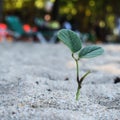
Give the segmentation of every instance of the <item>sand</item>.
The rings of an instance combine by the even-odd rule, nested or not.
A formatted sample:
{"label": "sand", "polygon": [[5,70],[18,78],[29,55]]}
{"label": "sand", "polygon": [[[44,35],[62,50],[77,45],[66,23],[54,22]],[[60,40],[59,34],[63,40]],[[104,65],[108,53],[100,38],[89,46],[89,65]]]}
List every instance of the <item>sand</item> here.
{"label": "sand", "polygon": [[50,44],[28,43],[1,43],[0,46],[0,120],[120,120],[120,82],[114,85],[114,80],[116,77],[120,77],[120,45],[113,44],[103,45],[101,44],[105,51],[103,55],[93,59],[83,59],[79,62],[80,72],[80,76],[81,76],[90,69],[91,73],[83,82],[79,101],[75,101],[75,96],[77,87],[76,76],[76,71],[75,64],[71,56],[70,50],[66,46],[62,44]]}

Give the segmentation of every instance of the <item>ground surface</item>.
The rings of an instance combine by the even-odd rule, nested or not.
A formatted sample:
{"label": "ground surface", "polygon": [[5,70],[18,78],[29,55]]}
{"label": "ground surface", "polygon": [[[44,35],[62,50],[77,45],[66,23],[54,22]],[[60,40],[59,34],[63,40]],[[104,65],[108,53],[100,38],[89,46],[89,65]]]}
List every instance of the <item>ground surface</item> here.
{"label": "ground surface", "polygon": [[76,86],[77,86],[75,78],[76,72],[75,65],[70,52],[63,44],[55,45],[44,45],[28,43],[1,43],[0,46],[0,120],[120,120],[120,83],[114,84],[114,78],[120,77],[120,45],[100,45],[104,47],[105,51],[104,55],[93,59],[83,59],[80,63],[80,75],[83,75],[86,71],[91,70],[92,72],[85,80],[82,86],[80,99],[77,103],[75,100]]}

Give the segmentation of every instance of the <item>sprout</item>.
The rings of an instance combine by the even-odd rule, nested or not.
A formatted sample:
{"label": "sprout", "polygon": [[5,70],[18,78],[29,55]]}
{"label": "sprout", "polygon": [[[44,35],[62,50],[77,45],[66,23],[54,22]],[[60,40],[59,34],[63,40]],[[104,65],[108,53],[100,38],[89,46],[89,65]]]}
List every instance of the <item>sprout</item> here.
{"label": "sprout", "polygon": [[101,47],[94,45],[92,45],[82,48],[82,44],[80,39],[78,35],[76,35],[78,34],[70,30],[64,29],[62,29],[58,31],[57,37],[71,50],[72,56],[75,61],[76,65],[76,80],[78,84],[76,95],[76,100],[78,100],[79,99],[80,91],[82,83],[85,78],[90,72],[91,71],[86,72],[80,79],[79,75],[79,66],[78,61],[83,58],[91,58],[101,55],[104,51]]}

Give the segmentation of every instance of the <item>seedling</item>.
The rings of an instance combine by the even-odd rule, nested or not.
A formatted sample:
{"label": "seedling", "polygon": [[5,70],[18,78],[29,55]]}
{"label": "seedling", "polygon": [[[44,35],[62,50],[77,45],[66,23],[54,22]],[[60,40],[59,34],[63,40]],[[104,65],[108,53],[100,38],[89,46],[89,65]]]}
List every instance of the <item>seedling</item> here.
{"label": "seedling", "polygon": [[57,37],[71,50],[73,59],[75,60],[76,66],[76,80],[78,84],[76,95],[76,100],[78,100],[79,99],[80,91],[82,83],[85,78],[90,72],[91,71],[86,72],[80,79],[79,75],[79,66],[78,61],[83,58],[91,58],[101,55],[104,51],[101,47],[94,45],[92,45],[82,48],[82,44],[80,39],[78,35],[76,35],[78,34],[70,30],[64,29],[62,29],[58,31]]}

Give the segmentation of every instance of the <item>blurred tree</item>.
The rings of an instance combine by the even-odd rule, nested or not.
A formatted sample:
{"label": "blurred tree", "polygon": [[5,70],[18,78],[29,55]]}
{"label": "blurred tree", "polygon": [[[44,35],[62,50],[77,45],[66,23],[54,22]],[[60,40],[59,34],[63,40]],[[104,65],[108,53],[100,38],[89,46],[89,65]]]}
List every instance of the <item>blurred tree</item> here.
{"label": "blurred tree", "polygon": [[52,14],[52,19],[54,20],[58,20],[59,14],[59,7],[60,3],[59,5],[59,0],[55,0],[54,5],[53,3]]}
{"label": "blurred tree", "polygon": [[[81,30],[86,31],[90,29],[87,27],[91,25],[89,24],[94,24],[96,21],[97,20],[101,21],[101,26],[108,25],[106,26],[110,26],[110,28],[113,28],[114,25],[113,24],[116,16],[120,17],[120,11],[119,7],[120,3],[120,0],[81,0],[0,0],[0,18],[2,17],[2,13],[3,9],[5,14],[8,12],[13,11],[13,13],[16,13],[17,10],[19,14],[16,15],[18,15],[23,19],[21,20],[26,21],[32,23],[34,18],[37,16],[40,17],[44,17],[44,16],[46,13],[45,7],[46,1],[53,3],[53,6],[51,11],[46,11],[50,14],[51,14],[53,20],[58,20],[61,16],[65,16],[69,21],[73,20],[77,22],[80,29]],[[4,5],[3,6],[3,1],[4,1]]]}
{"label": "blurred tree", "polygon": [[3,13],[3,0],[0,0],[0,21],[2,21]]}

